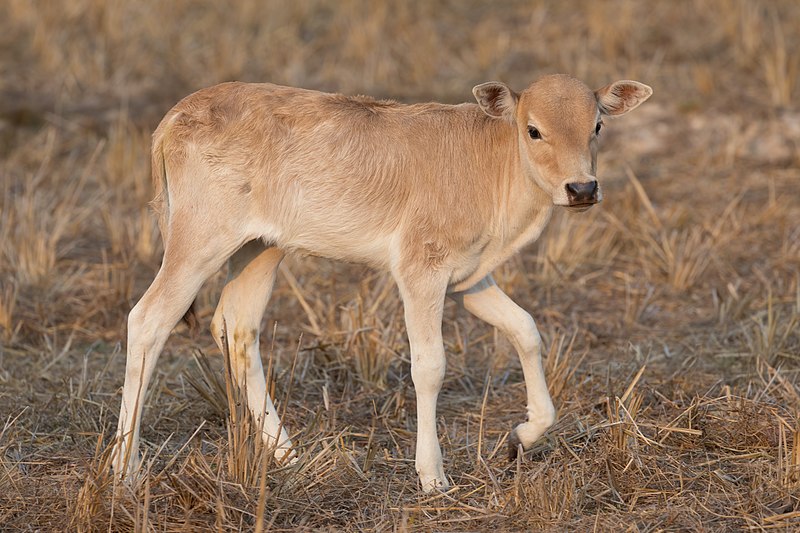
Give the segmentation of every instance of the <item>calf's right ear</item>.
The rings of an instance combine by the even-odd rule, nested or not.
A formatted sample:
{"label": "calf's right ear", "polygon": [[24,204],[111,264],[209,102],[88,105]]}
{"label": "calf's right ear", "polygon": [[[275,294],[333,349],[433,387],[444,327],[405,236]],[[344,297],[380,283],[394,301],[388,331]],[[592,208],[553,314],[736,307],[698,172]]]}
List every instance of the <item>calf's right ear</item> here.
{"label": "calf's right ear", "polygon": [[489,116],[495,118],[502,118],[511,122],[514,120],[516,107],[518,100],[518,95],[505,84],[498,82],[488,82],[473,87],[473,93],[480,108]]}

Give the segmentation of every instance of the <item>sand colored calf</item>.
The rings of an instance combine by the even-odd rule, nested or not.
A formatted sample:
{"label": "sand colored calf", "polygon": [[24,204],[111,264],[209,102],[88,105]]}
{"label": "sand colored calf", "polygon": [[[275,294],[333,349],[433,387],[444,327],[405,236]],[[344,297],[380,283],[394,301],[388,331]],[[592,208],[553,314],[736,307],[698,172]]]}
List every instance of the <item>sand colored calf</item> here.
{"label": "sand colored calf", "polygon": [[139,467],[138,444],[142,399],[159,355],[172,328],[186,312],[205,280],[227,261],[231,269],[210,328],[219,344],[224,320],[229,338],[235,380],[246,387],[250,410],[263,424],[265,438],[280,459],[293,456],[292,445],[266,390],[258,343],[262,319],[283,256],[294,252],[371,265],[392,272],[404,304],[418,414],[416,466],[423,490],[447,487],[436,427],[436,402],[446,368],[441,329],[444,300],[448,294],[470,312],[508,334],[519,355],[527,388],[527,421],[518,425],[511,435],[512,451],[531,445],[554,423],[556,414],[542,372],[539,333],[531,316],[508,298],[492,280],[491,270],[541,234],[555,205],[581,211],[602,200],[596,174],[597,139],[604,115],[622,115],[650,97],[652,89],[636,81],[620,81],[595,91],[567,75],[544,76],[519,94],[499,82],[484,83],[472,89],[479,105],[404,104],[263,84],[227,83],[196,92],[178,103],[165,117],[153,135],[152,168],[158,216],[165,249],[162,265],[153,283],[129,314],[127,363],[113,468],[124,477]]}

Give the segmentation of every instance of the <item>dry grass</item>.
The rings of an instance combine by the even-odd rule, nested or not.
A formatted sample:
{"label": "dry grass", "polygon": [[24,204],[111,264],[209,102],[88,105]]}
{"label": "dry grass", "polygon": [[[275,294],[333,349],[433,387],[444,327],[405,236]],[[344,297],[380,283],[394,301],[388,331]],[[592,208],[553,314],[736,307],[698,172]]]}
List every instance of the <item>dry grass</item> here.
{"label": "dry grass", "polygon": [[[789,1],[592,2],[403,2],[375,5],[354,0],[285,2],[128,2],[85,0],[57,3],[10,0],[0,3],[0,519],[5,529],[106,531],[239,530],[453,530],[666,531],[797,530],[800,526],[800,214],[799,4]],[[601,169],[606,201],[585,215],[557,214],[542,241],[497,270],[498,283],[537,318],[547,348],[546,370],[561,420],[533,449],[509,465],[503,452],[509,431],[525,412],[522,375],[509,342],[448,304],[444,328],[450,363],[440,403],[440,434],[453,489],[444,494],[419,494],[413,465],[414,403],[400,301],[389,277],[361,268],[302,257],[287,261],[268,313],[262,347],[277,405],[300,448],[295,465],[277,465],[258,439],[209,336],[175,330],[146,400],[143,428],[146,471],[137,485],[117,485],[108,473],[108,447],[119,409],[125,315],[150,282],[160,259],[160,244],[149,202],[148,136],[165,110],[189,91],[227,79],[261,80],[407,100],[469,101],[472,84],[498,78],[520,87],[544,72],[570,72],[597,86],[617,78],[639,78],[655,87],[654,101],[605,129]],[[208,324],[223,279],[219,276],[200,294],[200,320]]]}

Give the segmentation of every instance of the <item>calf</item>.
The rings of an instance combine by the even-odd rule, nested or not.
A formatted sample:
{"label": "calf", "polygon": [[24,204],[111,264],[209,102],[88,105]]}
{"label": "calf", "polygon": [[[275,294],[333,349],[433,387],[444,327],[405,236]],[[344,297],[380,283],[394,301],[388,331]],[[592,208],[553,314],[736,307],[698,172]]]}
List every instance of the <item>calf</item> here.
{"label": "calf", "polygon": [[127,366],[112,466],[121,477],[139,468],[138,443],[143,397],[159,355],[172,328],[191,305],[203,283],[227,261],[230,271],[210,328],[219,345],[224,322],[228,330],[233,378],[247,391],[248,407],[263,426],[263,437],[280,459],[293,456],[292,445],[267,392],[258,345],[262,318],[282,258],[293,252],[370,265],[392,272],[404,304],[418,414],[416,466],[423,490],[448,487],[436,428],[436,404],[446,368],[441,329],[444,298],[449,295],[469,311],[509,336],[519,355],[527,390],[527,421],[517,425],[509,439],[513,450],[531,445],[555,422],[556,414],[543,376],[539,335],[534,320],[496,286],[491,270],[541,234],[555,205],[582,212],[603,197],[595,176],[597,146],[603,115],[622,115],[650,97],[652,88],[634,81],[619,81],[595,91],[570,76],[544,76],[519,94],[500,82],[483,83],[472,90],[479,105],[404,104],[265,84],[226,83],[196,92],[182,100],[165,116],[152,137],[152,174],[156,196],[153,202],[164,242],[164,260],[152,284],[129,314]]}

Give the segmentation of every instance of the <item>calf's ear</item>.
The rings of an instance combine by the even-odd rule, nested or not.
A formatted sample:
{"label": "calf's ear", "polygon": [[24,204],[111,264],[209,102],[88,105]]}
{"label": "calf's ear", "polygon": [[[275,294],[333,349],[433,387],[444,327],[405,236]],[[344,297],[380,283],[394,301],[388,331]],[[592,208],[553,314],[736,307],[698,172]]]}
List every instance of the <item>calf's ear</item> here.
{"label": "calf's ear", "polygon": [[505,84],[498,82],[488,82],[473,87],[473,93],[481,109],[489,116],[495,118],[502,118],[510,122],[514,120],[516,106],[518,101],[518,96]]}
{"label": "calf's ear", "polygon": [[615,82],[595,91],[595,95],[597,99],[601,113],[608,115],[622,115],[634,109],[649,98],[653,93],[652,88],[639,82],[630,80],[623,80]]}

